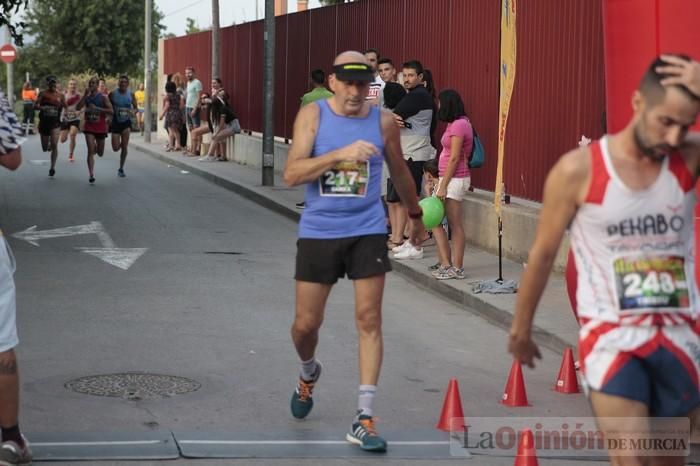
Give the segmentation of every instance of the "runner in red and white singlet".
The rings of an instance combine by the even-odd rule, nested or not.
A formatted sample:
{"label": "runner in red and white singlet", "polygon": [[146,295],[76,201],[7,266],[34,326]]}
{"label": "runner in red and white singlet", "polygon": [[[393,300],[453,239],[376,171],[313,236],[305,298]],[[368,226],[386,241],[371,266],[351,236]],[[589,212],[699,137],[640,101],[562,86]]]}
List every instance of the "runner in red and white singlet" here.
{"label": "runner in red and white singlet", "polygon": [[[579,355],[584,385],[600,428],[610,438],[616,429],[652,436],[647,417],[697,418],[700,411],[700,336],[696,327],[700,303],[695,277],[694,234],[695,185],[700,173],[700,133],[689,132],[700,112],[700,63],[677,56],[664,56],[650,65],[632,99],[633,117],[622,131],[564,155],[553,167],[546,181],[538,229],[521,282],[508,347],[516,359],[532,367],[541,354],[532,340],[532,321],[564,232],[570,225],[572,249],[577,272],[576,307],[580,324]],[[658,461],[636,447],[609,451],[612,465],[684,464],[684,451]]]}

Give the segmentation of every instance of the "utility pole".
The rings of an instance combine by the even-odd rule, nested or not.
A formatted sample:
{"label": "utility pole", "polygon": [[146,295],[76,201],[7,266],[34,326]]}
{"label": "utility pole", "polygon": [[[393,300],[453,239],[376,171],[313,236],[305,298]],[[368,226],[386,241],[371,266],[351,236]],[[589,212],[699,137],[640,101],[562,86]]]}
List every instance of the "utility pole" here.
{"label": "utility pole", "polygon": [[211,0],[212,8],[212,78],[221,76],[220,73],[219,59],[220,55],[220,37],[219,0]]}
{"label": "utility pole", "polygon": [[[14,78],[13,73],[13,63],[8,63],[6,68],[7,72],[7,98],[11,108],[13,108],[14,104],[13,83]],[[4,31],[4,44],[11,44],[11,38],[10,33],[9,26],[5,26]]]}
{"label": "utility pole", "polygon": [[264,39],[264,107],[263,116],[264,122],[262,154],[263,158],[262,181],[263,186],[274,186],[274,70],[275,48],[275,21],[274,0],[265,0]]}
{"label": "utility pole", "polygon": [[144,90],[145,94],[144,127],[144,142],[149,143],[151,142],[151,83],[151,54],[152,32],[152,0],[145,0],[145,27],[144,64]]}

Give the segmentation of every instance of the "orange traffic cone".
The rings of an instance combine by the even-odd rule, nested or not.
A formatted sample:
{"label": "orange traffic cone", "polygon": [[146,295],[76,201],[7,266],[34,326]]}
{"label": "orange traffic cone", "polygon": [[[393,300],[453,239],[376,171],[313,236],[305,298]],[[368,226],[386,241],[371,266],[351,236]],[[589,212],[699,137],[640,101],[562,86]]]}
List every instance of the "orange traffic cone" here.
{"label": "orange traffic cone", "polygon": [[517,454],[515,459],[514,466],[539,466],[534,443],[534,439],[532,431],[530,429],[526,429],[520,432],[520,440],[518,446]]}
{"label": "orange traffic cone", "polygon": [[459,392],[458,381],[453,377],[449,382],[440,418],[436,426],[436,428],[443,431],[452,432],[458,431],[463,433],[464,429],[464,424],[463,420],[464,416]]}
{"label": "orange traffic cone", "polygon": [[529,406],[527,398],[521,365],[519,361],[514,360],[511,369],[501,402],[502,404],[513,407],[520,407]]}
{"label": "orange traffic cone", "polygon": [[572,348],[568,347],[565,351],[559,373],[555,385],[554,390],[561,393],[572,394],[580,393],[576,372]]}

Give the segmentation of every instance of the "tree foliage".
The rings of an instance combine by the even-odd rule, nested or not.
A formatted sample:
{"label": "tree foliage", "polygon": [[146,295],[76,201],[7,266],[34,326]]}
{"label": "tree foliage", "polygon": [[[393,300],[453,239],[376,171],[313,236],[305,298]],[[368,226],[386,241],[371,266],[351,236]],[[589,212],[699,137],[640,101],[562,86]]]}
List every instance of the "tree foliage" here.
{"label": "tree foliage", "polygon": [[[35,41],[20,52],[23,63],[31,74],[42,76],[49,73],[61,76],[90,71],[101,75],[138,74],[143,67],[145,2],[133,0],[102,0],[98,2],[79,0],[32,0],[26,19],[26,31]],[[152,33],[152,50],[157,51],[157,41],[164,28],[160,22],[163,16],[158,9],[154,7]]]}
{"label": "tree foliage", "polygon": [[0,0],[0,27],[4,26],[8,26],[14,43],[19,46],[23,46],[23,34],[17,30],[23,28],[26,24],[20,21],[18,22],[12,22],[12,16],[17,14],[21,7],[26,7],[29,0]]}
{"label": "tree foliage", "polygon": [[186,35],[188,35],[196,33],[201,32],[201,30],[195,20],[195,19],[189,17],[187,18],[186,19],[186,32],[185,30]]}

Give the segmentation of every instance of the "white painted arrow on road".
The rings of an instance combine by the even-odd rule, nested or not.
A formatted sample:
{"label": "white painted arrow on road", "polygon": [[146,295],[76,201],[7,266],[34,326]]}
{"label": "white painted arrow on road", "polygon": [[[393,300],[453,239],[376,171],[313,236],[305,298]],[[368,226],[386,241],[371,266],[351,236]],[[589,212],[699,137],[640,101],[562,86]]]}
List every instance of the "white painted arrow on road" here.
{"label": "white painted arrow on road", "polygon": [[128,270],[135,262],[139,258],[147,251],[147,248],[76,248],[80,251],[86,253],[123,270]]}
{"label": "white painted arrow on road", "polygon": [[[35,246],[39,247],[38,240],[73,236],[87,234],[91,234],[106,233],[101,223],[96,221],[95,221],[88,224],[61,228],[49,230],[36,230],[37,226],[35,225],[26,229],[26,230],[13,234],[12,236],[18,239],[24,240]],[[108,241],[111,241],[113,248],[113,243],[109,237]]]}
{"label": "white painted arrow on road", "polygon": [[26,241],[39,248],[39,240],[89,234],[96,234],[103,248],[90,248],[82,247],[76,249],[84,253],[94,256],[107,263],[123,270],[128,270],[135,262],[139,258],[146,252],[148,248],[118,248],[100,221],[94,221],[87,224],[48,230],[38,230],[36,225],[28,228],[24,231],[18,232],[11,236]]}

